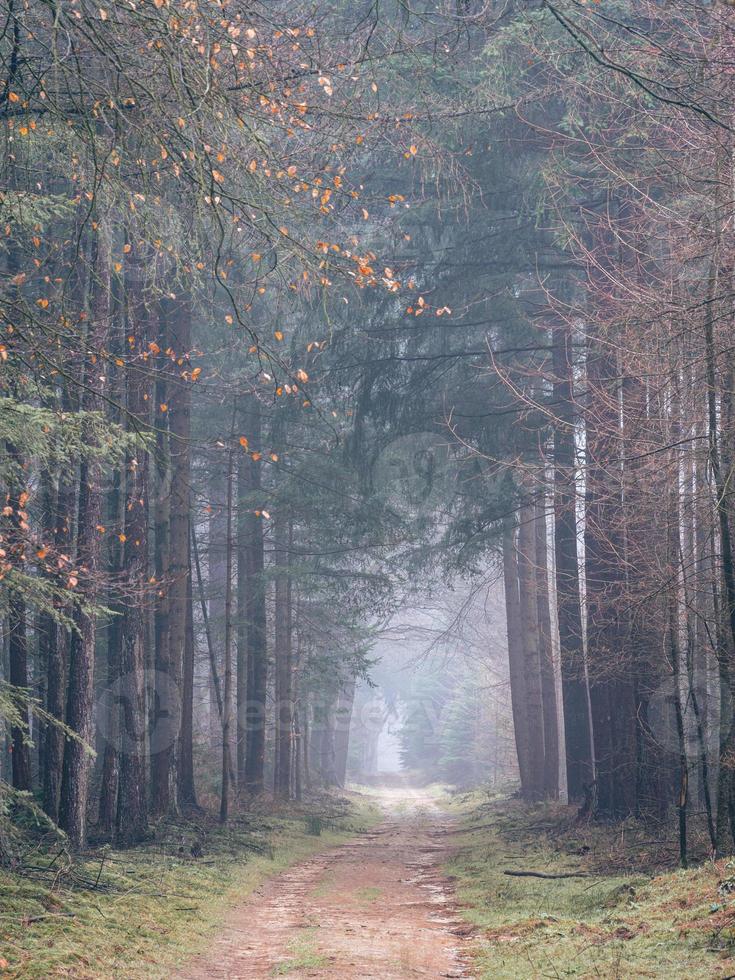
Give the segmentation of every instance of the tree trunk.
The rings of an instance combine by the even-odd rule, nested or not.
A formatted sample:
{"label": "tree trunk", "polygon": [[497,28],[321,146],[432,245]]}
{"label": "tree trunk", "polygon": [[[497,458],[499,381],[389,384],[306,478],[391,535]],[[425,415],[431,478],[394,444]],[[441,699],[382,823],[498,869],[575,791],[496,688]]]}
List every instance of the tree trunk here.
{"label": "tree trunk", "polygon": [[[169,405],[169,417],[171,468],[170,567],[171,584],[169,611],[170,673],[181,699],[179,715],[170,735],[179,737],[177,743],[172,744],[168,760],[169,772],[172,768],[170,808],[177,805],[184,809],[197,808],[193,766],[193,641],[188,637],[192,596],[190,575],[191,441],[191,298],[184,294],[168,322],[171,346],[176,355],[178,376],[172,380]],[[176,785],[177,801],[173,801],[173,785]]]}
{"label": "tree trunk", "polygon": [[343,788],[346,783],[350,734],[350,728],[356,684],[355,676],[351,676],[342,686],[338,700],[337,707],[335,742],[335,771],[338,785]]}
{"label": "tree trunk", "polygon": [[249,525],[247,511],[249,504],[248,468],[250,463],[244,451],[238,458],[237,471],[237,633],[236,640],[237,654],[236,675],[237,729],[236,739],[237,743],[236,761],[238,786],[243,788],[246,784],[247,734],[246,718],[248,691],[248,611],[247,607],[248,595],[248,535]]}
{"label": "tree trunk", "polygon": [[[122,618],[124,614],[124,605],[120,600],[118,583],[123,580],[123,547],[116,534],[111,539],[108,551],[108,563],[110,574],[114,576],[115,586],[109,589],[108,605],[113,614],[110,618],[106,628],[107,646],[107,695],[98,707],[98,711],[104,712],[104,717],[98,717],[98,729],[103,726],[105,742],[100,789],[98,817],[98,831],[111,834],[116,827],[118,798],[120,721],[119,684],[122,659]],[[115,529],[124,528],[124,513],[121,489],[122,479],[120,468],[116,468],[111,489],[108,495],[108,525]]]}
{"label": "tree trunk", "polygon": [[536,586],[535,525],[534,505],[526,503],[520,510],[519,521],[517,566],[525,687],[525,714],[528,736],[528,783],[523,793],[530,801],[543,799],[545,783],[544,762],[544,722],[541,680],[540,643]]}
{"label": "tree trunk", "polygon": [[225,562],[226,568],[225,592],[224,673],[223,709],[222,724],[222,764],[220,812],[219,817],[221,823],[227,823],[229,811],[231,757],[231,728],[233,703],[232,692],[232,653],[233,569],[233,477],[234,459],[232,446],[228,455],[226,494],[226,519]]}
{"label": "tree trunk", "polygon": [[[128,458],[124,514],[123,578],[124,586],[121,654],[119,679],[120,727],[120,748],[116,837],[121,844],[129,844],[141,839],[147,829],[145,659],[146,624],[143,613],[148,587],[148,453],[141,446]],[[145,262],[137,245],[129,261],[130,275],[128,285],[128,337],[134,337],[127,374],[127,426],[131,432],[146,430],[150,422],[148,381],[145,366],[148,355],[148,314],[145,304]]]}
{"label": "tree trunk", "polygon": [[[254,511],[260,507],[257,502],[260,492],[260,474],[257,463],[248,457],[248,484],[251,496],[248,511],[248,559],[247,563],[248,583],[247,593],[248,695],[246,720],[247,736],[246,761],[246,789],[252,794],[262,793],[264,786],[266,700],[267,676],[266,613],[266,592],[264,576],[264,550],[262,520]],[[261,451],[261,423],[259,405],[253,397],[248,415],[250,445],[253,450]]]}
{"label": "tree trunk", "polygon": [[[59,824],[75,847],[81,848],[86,843],[88,790],[90,761],[89,750],[92,738],[96,625],[94,615],[87,607],[96,601],[99,551],[99,531],[102,502],[100,464],[83,458],[80,468],[77,533],[77,553],[76,568],[85,591],[84,597],[87,606],[75,602],[72,613],[74,627],[71,636],[68,693],[65,723],[83,740],[67,739],[65,743],[60,796]],[[96,232],[94,262],[95,276],[91,314],[91,325],[86,344],[86,354],[83,372],[84,388],[81,401],[83,410],[89,412],[101,410],[103,381],[96,362],[107,335],[110,313],[110,278],[111,272],[110,243],[101,225]]]}
{"label": "tree trunk", "polygon": [[541,681],[544,725],[544,784],[545,796],[551,799],[557,799],[559,790],[559,743],[558,716],[549,597],[546,508],[546,494],[536,503],[535,526],[535,564],[536,578],[535,587],[537,598],[540,650]]}
{"label": "tree trunk", "polygon": [[151,811],[157,815],[177,812],[177,748],[181,719],[181,684],[187,623],[188,580],[190,455],[190,384],[185,375],[191,343],[191,311],[188,296],[178,300],[165,297],[160,302],[160,314],[166,321],[170,346],[176,365],[176,376],[172,377],[167,412],[163,412],[161,405],[155,406],[157,420],[163,413],[168,415],[170,439],[171,478],[169,576],[168,592],[169,640],[156,650],[157,661],[151,718]]}
{"label": "tree trunk", "polygon": [[[70,639],[68,628],[54,621],[49,615],[47,622],[48,637],[47,652],[47,692],[46,709],[53,718],[63,721],[65,712],[65,695],[67,683],[69,643]],[[57,726],[47,725],[45,731],[45,767],[42,774],[43,808],[52,820],[57,821],[58,817],[65,739],[63,733]],[[76,469],[72,467],[60,474],[51,523],[55,551],[68,555],[71,549],[74,505],[76,486]]]}
{"label": "tree trunk", "polygon": [[530,771],[528,722],[526,715],[526,696],[525,669],[521,625],[521,614],[518,581],[517,556],[512,528],[506,527],[503,539],[503,564],[511,701],[516,750],[522,791],[524,796],[530,795]]}
{"label": "tree trunk", "polygon": [[26,605],[23,596],[19,590],[13,589],[10,595],[8,620],[9,630],[9,683],[21,692],[16,700],[16,706],[24,721],[23,727],[17,725],[11,726],[12,758],[12,784],[16,789],[30,791],[32,787],[30,754],[28,741],[29,735],[28,725],[29,721],[28,703],[26,699],[28,692],[27,641]]}
{"label": "tree trunk", "polygon": [[275,747],[274,770],[274,795],[281,799],[288,799],[290,786],[292,730],[292,688],[291,614],[290,549],[291,526],[284,504],[278,502],[274,525],[275,600],[274,639],[275,671]]}
{"label": "tree trunk", "polygon": [[576,415],[573,398],[573,368],[571,331],[565,324],[552,327],[553,371],[553,397],[557,420],[554,431],[554,539],[557,610],[559,633],[568,800],[577,801],[583,798],[585,790],[593,781],[592,741],[589,721],[587,685],[584,654],[577,541],[575,438]]}

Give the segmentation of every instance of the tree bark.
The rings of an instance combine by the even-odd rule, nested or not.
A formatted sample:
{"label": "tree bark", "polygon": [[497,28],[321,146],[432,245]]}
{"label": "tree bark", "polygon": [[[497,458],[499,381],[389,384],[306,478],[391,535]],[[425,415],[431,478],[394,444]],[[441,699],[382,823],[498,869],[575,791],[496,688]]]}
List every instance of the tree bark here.
{"label": "tree bark", "polygon": [[536,502],[535,525],[535,543],[536,581],[535,586],[537,598],[540,650],[541,681],[544,725],[544,786],[545,796],[551,799],[557,799],[559,790],[559,743],[558,716],[549,597],[546,508],[546,493]]}
{"label": "tree bark", "polygon": [[[116,836],[120,844],[130,844],[141,839],[147,828],[145,662],[146,625],[143,612],[148,589],[148,454],[142,446],[128,457],[124,513],[123,578],[124,586],[120,670],[119,675],[120,747]],[[148,313],[145,303],[145,269],[144,256],[136,244],[129,260],[127,335],[135,339],[127,371],[127,408],[126,425],[131,432],[147,430],[150,420],[150,403],[146,367],[148,352]]]}
{"label": "tree bark", "polygon": [[[68,738],[65,742],[60,795],[59,824],[67,834],[73,846],[80,848],[86,843],[88,789],[90,761],[89,751],[92,735],[96,626],[95,616],[87,606],[76,602],[71,613],[74,627],[71,637],[66,723],[83,741]],[[86,343],[86,353],[83,372],[84,388],[81,401],[83,410],[88,412],[101,411],[104,382],[95,363],[108,331],[110,312],[110,280],[111,270],[110,241],[101,225],[96,232],[93,267],[95,272],[91,313],[91,327]],[[97,528],[100,523],[102,502],[100,463],[85,458],[81,461],[78,506],[76,567],[85,591],[85,604],[95,603],[98,588],[99,534]]]}
{"label": "tree bark", "polygon": [[288,799],[290,790],[292,727],[292,696],[291,673],[292,669],[291,630],[291,585],[289,572],[291,525],[285,506],[279,502],[274,524],[275,602],[274,637],[275,672],[275,741],[274,776],[274,795],[281,799]]}
{"label": "tree bark", "polygon": [[[171,586],[169,608],[170,675],[180,696],[180,712],[171,731],[171,737],[178,736],[168,753],[167,766],[171,773],[169,809],[176,806],[186,809],[197,808],[193,766],[193,642],[187,639],[190,624],[191,588],[190,571],[191,443],[191,297],[185,293],[178,301],[174,314],[169,320],[171,346],[176,356],[177,374],[170,384],[169,420],[171,468],[170,563]],[[176,801],[172,798],[176,786]]]}
{"label": "tree bark", "polygon": [[[248,511],[247,611],[248,695],[246,718],[247,737],[246,758],[246,789],[252,794],[262,793],[264,786],[266,700],[267,678],[266,605],[266,592],[264,576],[264,550],[262,520],[255,512],[261,488],[258,464],[248,457],[248,484],[251,496]],[[260,412],[257,402],[253,397],[248,416],[251,449],[261,451],[262,438]]]}
{"label": "tree bark", "polygon": [[225,593],[224,678],[222,732],[222,762],[221,777],[220,822],[224,824],[228,820],[230,797],[231,745],[231,728],[233,703],[232,690],[232,642],[233,624],[232,620],[233,604],[233,484],[234,457],[232,446],[228,455],[226,494]]}
{"label": "tree bark", "polygon": [[564,323],[552,327],[553,375],[553,398],[557,419],[554,430],[554,539],[557,610],[559,633],[568,799],[576,802],[583,798],[586,787],[592,783],[594,769],[588,707],[588,694],[584,655],[577,541],[575,439],[576,416],[573,398],[573,368],[571,331]]}
{"label": "tree bark", "polygon": [[530,771],[528,722],[526,715],[526,696],[525,669],[522,638],[520,601],[518,583],[517,556],[512,528],[508,526],[505,530],[503,541],[503,566],[511,701],[516,750],[522,791],[524,796],[530,795]]}
{"label": "tree bark", "polygon": [[544,721],[541,679],[540,644],[536,582],[537,563],[535,552],[535,517],[533,504],[526,504],[520,508],[519,522],[517,568],[525,687],[525,714],[528,737],[528,781],[523,793],[530,801],[543,799],[545,786],[544,759]]}

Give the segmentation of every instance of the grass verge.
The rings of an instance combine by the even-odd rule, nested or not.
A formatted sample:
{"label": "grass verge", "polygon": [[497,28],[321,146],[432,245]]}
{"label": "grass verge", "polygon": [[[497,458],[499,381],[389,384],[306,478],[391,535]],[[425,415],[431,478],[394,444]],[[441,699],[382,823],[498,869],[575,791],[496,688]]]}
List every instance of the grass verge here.
{"label": "grass verge", "polygon": [[[726,861],[706,862],[688,871],[671,870],[673,853],[664,846],[668,870],[662,869],[662,841],[652,839],[651,829],[632,822],[614,826],[577,826],[568,807],[547,805],[531,808],[509,800],[479,803],[478,796],[453,803],[464,812],[462,831],[456,834],[458,851],[446,869],[455,882],[464,917],[474,926],[477,976],[486,980],[577,977],[631,978],[648,977],[726,978],[735,976],[735,863]],[[577,873],[582,876],[554,879],[507,876],[505,870],[544,872],[548,874]]]}
{"label": "grass verge", "polygon": [[370,827],[380,819],[377,809],[357,798],[321,803],[321,832],[317,837],[309,825],[309,810],[289,809],[279,813],[241,814],[225,830],[206,820],[157,827],[156,839],[139,848],[119,852],[104,848],[73,861],[60,849],[27,854],[17,870],[0,870],[0,969],[2,977],[37,980],[63,976],[86,980],[139,980],[168,977],[215,934],[227,912],[269,876]]}

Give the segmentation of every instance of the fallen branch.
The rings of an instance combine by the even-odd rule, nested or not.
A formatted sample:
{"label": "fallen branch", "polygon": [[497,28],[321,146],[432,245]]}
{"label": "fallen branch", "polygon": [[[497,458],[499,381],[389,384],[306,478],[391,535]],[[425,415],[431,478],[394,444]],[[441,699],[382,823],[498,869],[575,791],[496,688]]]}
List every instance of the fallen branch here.
{"label": "fallen branch", "polygon": [[595,876],[592,873],[584,872],[574,872],[548,873],[535,871],[513,870],[507,869],[503,871],[504,875],[515,877],[531,877],[545,879],[562,879],[579,877],[586,878]]}

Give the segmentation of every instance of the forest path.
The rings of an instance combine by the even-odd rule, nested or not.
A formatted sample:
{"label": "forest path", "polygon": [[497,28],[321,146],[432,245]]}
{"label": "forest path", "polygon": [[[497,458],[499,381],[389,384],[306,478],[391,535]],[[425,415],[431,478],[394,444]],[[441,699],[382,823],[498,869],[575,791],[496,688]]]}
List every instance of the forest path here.
{"label": "forest path", "polygon": [[245,904],[233,910],[208,952],[189,964],[178,976],[183,980],[208,980],[214,978],[253,980],[283,975],[298,980],[315,977],[345,980],[404,980],[416,977],[471,977],[465,937],[468,927],[456,915],[450,882],[442,875],[441,866],[451,851],[450,838],[443,833],[452,823],[429,795],[407,788],[374,790],[374,796],[387,816],[374,830],[304,862],[263,884]]}

